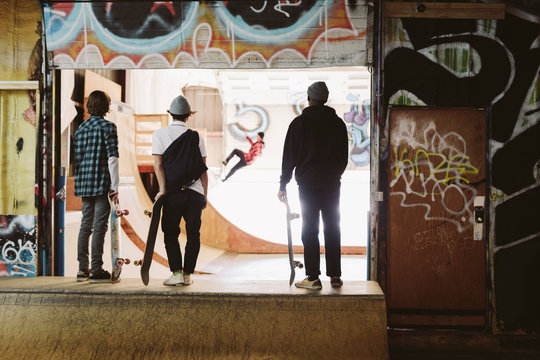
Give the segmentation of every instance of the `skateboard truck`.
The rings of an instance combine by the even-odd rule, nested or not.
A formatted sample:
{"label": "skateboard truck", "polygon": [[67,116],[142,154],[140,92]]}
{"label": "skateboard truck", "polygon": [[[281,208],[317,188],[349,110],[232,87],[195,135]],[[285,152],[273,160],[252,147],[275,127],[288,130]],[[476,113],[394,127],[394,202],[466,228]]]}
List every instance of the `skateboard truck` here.
{"label": "skateboard truck", "polygon": [[119,209],[116,209],[115,212],[117,217],[121,217],[127,215],[129,215],[129,211],[127,209],[123,210]]}
{"label": "skateboard truck", "polygon": [[131,260],[128,258],[118,258],[116,262],[116,265],[119,267],[130,264]]}

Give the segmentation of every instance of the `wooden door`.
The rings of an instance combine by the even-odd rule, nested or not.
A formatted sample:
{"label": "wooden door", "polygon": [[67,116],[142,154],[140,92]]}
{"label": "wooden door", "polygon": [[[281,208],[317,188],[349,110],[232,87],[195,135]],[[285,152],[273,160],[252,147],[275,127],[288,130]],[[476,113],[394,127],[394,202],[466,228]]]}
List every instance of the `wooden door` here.
{"label": "wooden door", "polygon": [[410,108],[391,108],[390,113],[389,169],[388,176],[389,212],[387,259],[387,292],[390,326],[481,326],[485,323],[486,300],[486,243],[482,236],[482,224],[475,224],[474,205],[484,205],[486,170],[486,115],[483,110]]}

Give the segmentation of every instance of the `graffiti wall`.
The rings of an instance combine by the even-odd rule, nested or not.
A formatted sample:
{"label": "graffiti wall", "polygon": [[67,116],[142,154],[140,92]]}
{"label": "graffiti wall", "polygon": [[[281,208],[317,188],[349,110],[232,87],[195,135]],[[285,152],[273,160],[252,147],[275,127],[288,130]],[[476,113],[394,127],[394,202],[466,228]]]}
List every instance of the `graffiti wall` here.
{"label": "graffiti wall", "polygon": [[[487,108],[490,113],[490,146],[491,178],[489,216],[491,226],[489,232],[489,253],[491,285],[490,292],[491,304],[494,309],[493,326],[496,331],[507,332],[540,330],[540,290],[537,285],[540,280],[540,141],[540,82],[539,78],[540,60],[540,9],[531,2],[515,1],[521,8],[508,4],[505,20],[386,19],[385,83],[385,104],[424,105],[442,107],[474,107]],[[394,150],[386,147],[385,154]]]}
{"label": "graffiti wall", "polygon": [[367,8],[363,2],[340,0],[277,0],[273,1],[199,1],[95,2],[54,3],[44,6],[44,16],[47,38],[47,50],[52,51],[54,64],[64,68],[279,68],[348,65],[364,65],[366,61]]}
{"label": "graffiti wall", "polygon": [[36,234],[36,217],[31,215],[0,215],[0,276],[36,276],[37,255]]}
{"label": "graffiti wall", "polygon": [[9,0],[0,2],[0,10],[4,15],[0,21],[0,47],[2,51],[0,55],[0,109],[0,215],[0,269],[0,275],[36,276],[36,207],[35,198],[37,130],[37,82],[41,77],[41,15],[38,2],[32,1],[21,2]]}

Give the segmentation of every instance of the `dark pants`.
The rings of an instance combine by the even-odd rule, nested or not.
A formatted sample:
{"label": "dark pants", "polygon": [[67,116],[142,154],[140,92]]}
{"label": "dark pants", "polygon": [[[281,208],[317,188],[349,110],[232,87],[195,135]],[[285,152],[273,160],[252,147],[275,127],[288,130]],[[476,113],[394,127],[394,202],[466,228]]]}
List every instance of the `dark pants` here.
{"label": "dark pants", "polygon": [[[204,196],[197,192],[190,189],[168,194],[164,204],[162,218],[162,228],[164,235],[164,240],[170,269],[172,272],[179,271],[183,269],[185,273],[191,274],[194,272],[200,248],[200,236],[201,218],[204,201]],[[187,241],[185,251],[184,265],[182,268],[182,255],[178,239],[180,232],[180,220],[184,218],[186,229],[186,233]]]}
{"label": "dark pants", "polygon": [[340,185],[331,188],[315,189],[311,189],[299,188],[299,195],[301,204],[302,218],[302,240],[304,247],[304,258],[306,273],[307,276],[317,276],[321,274],[320,267],[319,219],[322,214],[324,230],[325,248],[326,270],[327,276],[341,276],[341,246],[340,213],[339,207],[340,201]]}
{"label": "dark pants", "polygon": [[235,172],[241,168],[246,166],[247,165],[245,161],[244,154],[241,150],[237,149],[234,149],[228,157],[227,156],[226,163],[227,163],[231,160],[234,155],[238,156],[240,160],[239,161],[229,172],[223,181],[225,181],[232,176]]}

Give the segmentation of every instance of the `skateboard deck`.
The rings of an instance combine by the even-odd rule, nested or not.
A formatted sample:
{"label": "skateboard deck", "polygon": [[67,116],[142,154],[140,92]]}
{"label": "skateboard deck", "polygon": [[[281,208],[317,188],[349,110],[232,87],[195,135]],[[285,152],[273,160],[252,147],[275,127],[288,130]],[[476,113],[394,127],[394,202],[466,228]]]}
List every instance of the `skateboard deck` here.
{"label": "skateboard deck", "polygon": [[165,196],[161,196],[155,202],[152,209],[151,214],[151,219],[145,249],[144,255],[142,260],[141,269],[141,278],[144,285],[148,285],[149,281],[149,271],[153,256],[156,239],[158,228],[159,222],[160,224],[161,212]]}
{"label": "skateboard deck", "polygon": [[290,276],[289,285],[293,284],[295,277],[295,267],[303,268],[303,264],[300,261],[294,260],[294,254],[292,240],[291,221],[300,217],[298,213],[293,213],[290,211],[290,207],[287,201],[283,202],[286,206],[287,231],[288,245],[288,252],[290,268]]}
{"label": "skateboard deck", "polygon": [[110,196],[108,197],[111,209],[110,221],[111,243],[111,259],[112,263],[111,280],[112,283],[116,283],[120,281],[120,276],[122,269],[123,263],[129,263],[129,259],[124,259],[120,257],[121,248],[120,227],[120,217],[128,214],[128,210],[121,211],[118,204],[114,204]]}

